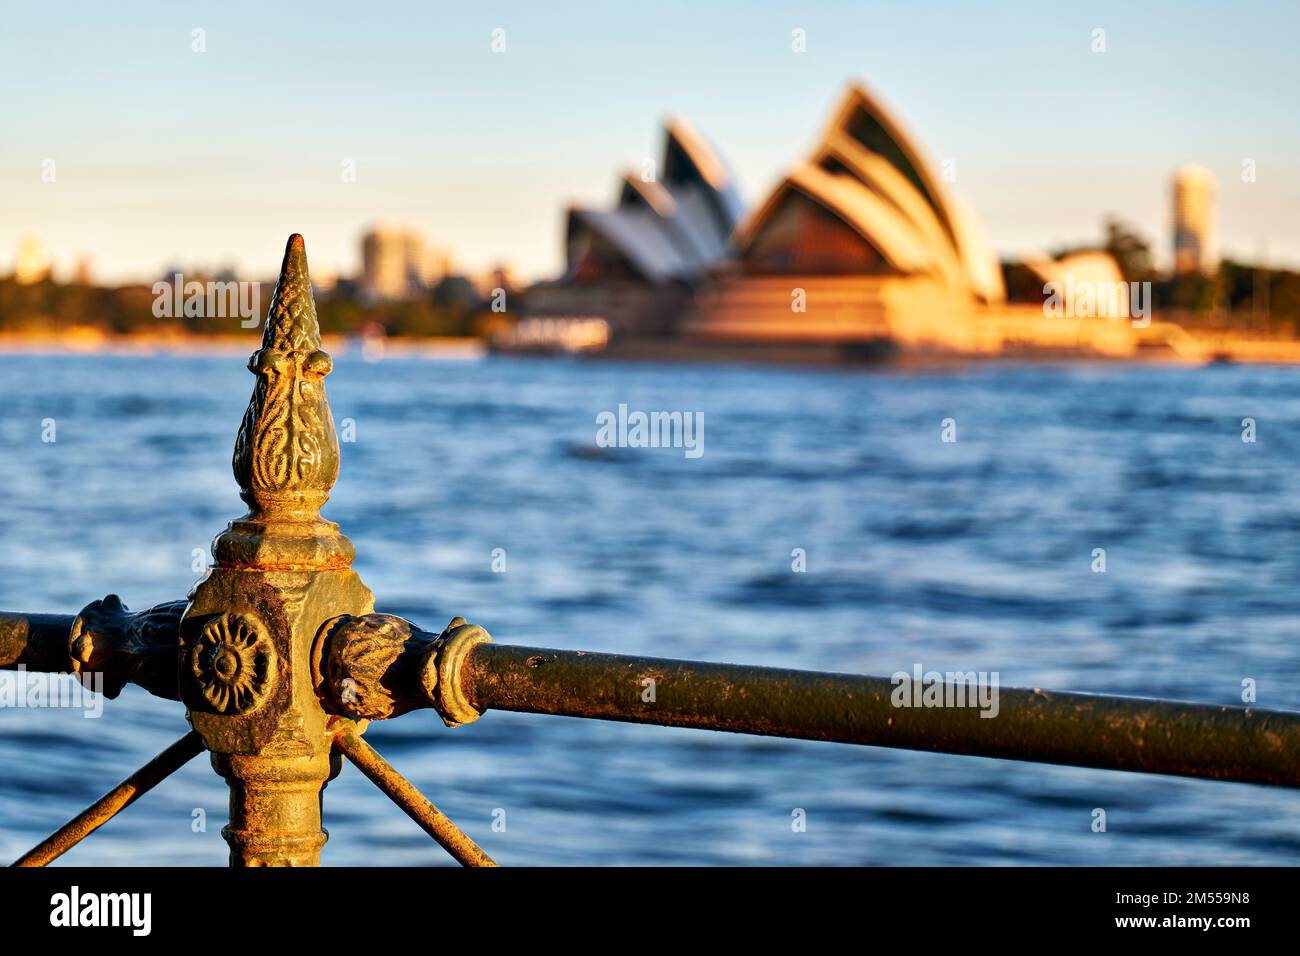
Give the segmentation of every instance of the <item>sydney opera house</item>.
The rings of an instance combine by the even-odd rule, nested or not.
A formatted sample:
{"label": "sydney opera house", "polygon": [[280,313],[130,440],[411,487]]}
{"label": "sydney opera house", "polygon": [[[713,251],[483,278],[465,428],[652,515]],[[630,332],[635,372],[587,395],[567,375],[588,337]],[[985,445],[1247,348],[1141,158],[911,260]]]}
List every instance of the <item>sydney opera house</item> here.
{"label": "sydney opera house", "polygon": [[669,337],[679,333],[682,318],[693,311],[696,295],[713,275],[728,268],[734,257],[732,238],[744,209],[727,168],[707,141],[685,120],[675,119],[665,123],[663,160],[652,173],[627,171],[620,179],[617,203],[610,209],[569,208],[565,230],[567,270],[559,280],[532,287],[528,298],[530,315],[602,317],[610,323],[614,340]]}
{"label": "sydney opera house", "polygon": [[[1007,303],[1001,266],[974,213],[962,202],[900,119],[862,84],[848,87],[810,153],[787,172],[756,208],[745,211],[727,167],[708,142],[683,119],[665,123],[663,156],[655,177],[632,172],[623,176],[612,208],[571,208],[566,216],[566,269],[562,277],[530,289],[527,312],[534,317],[600,318],[608,324],[612,349],[659,341],[755,350],[778,348],[831,355],[888,354],[901,350],[1001,354],[1019,347],[1125,353],[1135,348],[1124,300],[1092,316],[1046,321],[1041,303]],[[1103,253],[1068,260],[1040,259],[1027,264],[1045,283],[1079,270],[1091,281],[1122,283],[1115,262]]]}

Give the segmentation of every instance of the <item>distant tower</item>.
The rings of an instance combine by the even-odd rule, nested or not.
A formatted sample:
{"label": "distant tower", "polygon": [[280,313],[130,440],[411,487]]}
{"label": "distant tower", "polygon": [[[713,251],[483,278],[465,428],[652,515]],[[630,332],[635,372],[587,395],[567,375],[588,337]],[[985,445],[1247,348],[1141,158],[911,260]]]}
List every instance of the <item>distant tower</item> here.
{"label": "distant tower", "polygon": [[401,231],[381,226],[373,229],[363,236],[362,245],[363,271],[362,283],[368,294],[381,299],[400,299],[408,297],[409,289],[406,267],[407,238]]}
{"label": "distant tower", "polygon": [[1215,228],[1214,217],[1215,178],[1209,170],[1197,165],[1185,165],[1175,172],[1172,188],[1174,272],[1181,274],[1214,272],[1216,264],[1213,246]]}
{"label": "distant tower", "polygon": [[34,236],[26,235],[19,240],[17,257],[14,269],[14,275],[19,284],[28,285],[43,281],[50,275],[51,267],[50,260],[41,241]]}
{"label": "distant tower", "polygon": [[447,253],[429,246],[422,234],[414,228],[383,225],[377,225],[364,234],[362,241],[363,274],[362,285],[367,293],[378,299],[406,299],[419,292],[430,288],[441,279],[447,268]]}

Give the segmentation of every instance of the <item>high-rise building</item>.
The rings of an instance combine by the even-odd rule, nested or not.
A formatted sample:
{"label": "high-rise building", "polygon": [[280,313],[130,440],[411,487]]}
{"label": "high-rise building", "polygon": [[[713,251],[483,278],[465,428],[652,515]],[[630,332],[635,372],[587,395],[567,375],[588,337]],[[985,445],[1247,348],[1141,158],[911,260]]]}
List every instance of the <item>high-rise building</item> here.
{"label": "high-rise building", "polygon": [[378,299],[405,299],[433,287],[450,269],[449,257],[446,251],[430,246],[420,232],[412,228],[379,225],[374,227],[364,234],[362,241],[363,270],[361,283],[365,292]]}
{"label": "high-rise building", "polygon": [[76,260],[73,273],[73,282],[78,285],[85,286],[90,286],[94,284],[93,265],[90,255],[82,254]]}
{"label": "high-rise building", "polygon": [[364,235],[362,241],[363,270],[362,275],[362,285],[365,291],[376,298],[389,299],[407,298],[410,290],[407,269],[407,237],[404,232],[386,227],[375,227]]}
{"label": "high-rise building", "polygon": [[1216,266],[1214,249],[1215,215],[1214,203],[1216,183],[1213,174],[1204,167],[1189,164],[1178,169],[1174,175],[1172,186],[1173,242],[1173,266],[1176,273],[1184,274],[1213,272]]}

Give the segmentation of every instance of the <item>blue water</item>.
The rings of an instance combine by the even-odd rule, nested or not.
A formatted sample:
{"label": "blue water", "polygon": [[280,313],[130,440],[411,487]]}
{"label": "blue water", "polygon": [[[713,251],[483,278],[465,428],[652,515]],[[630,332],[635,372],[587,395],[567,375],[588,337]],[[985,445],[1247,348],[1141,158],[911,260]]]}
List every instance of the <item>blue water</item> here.
{"label": "blue water", "polygon": [[[343,472],[327,511],[357,543],[357,568],[384,609],[438,630],[456,613],[487,627],[498,641],[888,675],[913,668],[999,671],[1002,684],[1239,703],[1243,677],[1257,681],[1260,706],[1300,709],[1300,376],[1284,369],[1002,365],[912,374],[519,360],[366,362],[344,355],[327,383],[336,420],[354,419],[357,441],[343,445]],[[1300,864],[1300,795],[1280,789],[497,712],[452,732],[428,711],[373,727],[366,737],[503,864]],[[232,440],[253,381],[238,358],[194,358],[0,355],[0,608],[71,613],[112,591],[134,608],[184,596],[195,578],[193,553],[242,510],[228,465]],[[131,687],[95,721],[68,710],[0,710],[0,857],[13,859],[187,729],[180,706]],[[80,864],[224,864],[225,786],[201,756],[63,859]],[[327,864],[443,864],[448,858],[350,767],[326,789]],[[704,412],[704,451],[597,448],[596,415],[618,408]],[[1255,418],[1259,441],[1243,444],[1241,419]],[[792,549],[806,550],[807,573],[791,573]],[[956,419],[957,442],[940,441],[941,421]],[[1096,807],[1107,809],[1107,833],[1091,832]],[[1107,573],[1092,573],[1094,548],[1106,549]],[[57,442],[41,442],[45,418],[56,420]],[[506,549],[506,573],[491,571],[495,548]],[[806,832],[792,831],[793,809],[806,810]]]}

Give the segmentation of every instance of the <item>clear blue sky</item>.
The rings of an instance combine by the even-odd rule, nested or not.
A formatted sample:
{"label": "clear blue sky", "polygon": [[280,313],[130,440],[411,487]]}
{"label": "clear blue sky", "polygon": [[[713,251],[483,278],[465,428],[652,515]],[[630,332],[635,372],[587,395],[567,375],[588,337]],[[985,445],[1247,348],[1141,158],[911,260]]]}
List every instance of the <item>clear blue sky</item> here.
{"label": "clear blue sky", "polygon": [[[41,236],[60,267],[87,253],[101,279],[152,278],[167,264],[232,265],[250,278],[273,271],[286,234],[303,231],[313,265],[350,273],[358,266],[358,232],[374,219],[413,221],[473,270],[503,258],[529,277],[559,268],[564,205],[610,202],[618,171],[659,153],[658,119],[684,113],[720,147],[752,204],[811,146],[844,82],[861,76],[899,111],[933,157],[955,159],[958,192],[973,206],[1000,253],[1010,254],[1096,237],[1103,214],[1116,211],[1140,225],[1167,256],[1167,181],[1172,168],[1194,160],[1217,172],[1221,248],[1250,256],[1265,243],[1271,261],[1300,266],[1300,54],[1300,4],[1291,3],[753,2],[561,3],[173,3],[17,3],[4,6],[0,30],[0,270],[8,271],[20,234]],[[1257,182],[1241,183],[1241,159],[1256,160]],[[1090,52],[1094,27],[1106,30],[1106,53]],[[493,29],[505,29],[506,53],[490,51]],[[806,30],[807,52],[790,50],[794,28]],[[206,30],[206,53],[191,52],[194,28]],[[342,182],[343,160],[356,160],[357,182]],[[55,160],[55,183],[40,181],[45,159]]]}

